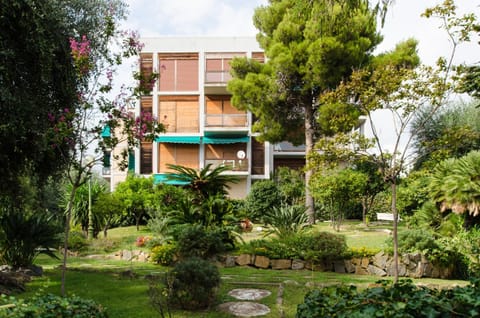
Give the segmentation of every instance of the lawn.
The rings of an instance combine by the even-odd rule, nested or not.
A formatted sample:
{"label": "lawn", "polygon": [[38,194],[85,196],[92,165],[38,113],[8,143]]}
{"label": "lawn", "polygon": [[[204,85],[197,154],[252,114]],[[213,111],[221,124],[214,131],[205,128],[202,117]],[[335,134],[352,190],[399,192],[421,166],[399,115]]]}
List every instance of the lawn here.
{"label": "lawn", "polygon": [[[147,276],[160,276],[169,270],[169,268],[147,263],[92,259],[85,257],[70,257],[68,263],[66,285],[67,293],[94,300],[106,307],[110,317],[150,317],[159,316],[150,302],[148,294],[149,284]],[[286,270],[282,271],[258,269],[238,266],[231,268],[220,268],[222,281],[218,297],[217,304],[235,300],[227,293],[234,288],[259,288],[271,290],[272,295],[258,301],[268,306],[273,311],[264,317],[288,317],[294,317],[297,305],[301,303],[307,291],[315,287],[333,284],[356,284],[360,289],[378,281],[378,277],[303,270]],[[60,261],[41,256],[37,260],[37,264],[43,266],[45,273],[28,284],[27,291],[17,297],[26,298],[38,292],[60,294]],[[381,228],[372,226],[366,229],[356,223],[349,222],[340,233],[346,235],[348,244],[353,244],[357,247],[379,248],[389,234]],[[109,248],[136,249],[134,243],[137,236],[150,234],[144,228],[138,233],[133,227],[110,230],[107,239],[98,239],[92,252],[110,252]],[[211,307],[208,311],[191,312],[175,311],[173,317],[232,317]],[[462,284],[466,282],[429,279],[416,280],[416,282],[441,286],[456,284]],[[332,230],[327,223],[317,225],[320,230]]]}

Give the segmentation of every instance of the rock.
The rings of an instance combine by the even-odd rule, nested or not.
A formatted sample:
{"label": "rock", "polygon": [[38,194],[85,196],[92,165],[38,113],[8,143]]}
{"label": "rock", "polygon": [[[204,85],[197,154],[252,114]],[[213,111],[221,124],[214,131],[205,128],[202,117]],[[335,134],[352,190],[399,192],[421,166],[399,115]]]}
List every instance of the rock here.
{"label": "rock", "polygon": [[249,254],[242,254],[238,256],[237,256],[235,260],[236,264],[241,266],[250,265],[252,264],[252,256]]}
{"label": "rock", "polygon": [[301,270],[305,268],[305,261],[297,259],[294,259],[292,262],[291,269],[294,270]]}
{"label": "rock", "polygon": [[122,253],[122,260],[128,261],[132,260],[133,256],[131,251],[127,250],[123,250]]}
{"label": "rock", "polygon": [[345,264],[343,260],[339,261],[334,261],[333,263],[334,271],[337,273],[346,273],[345,266]]}
{"label": "rock", "polygon": [[233,256],[227,255],[225,258],[224,263],[225,265],[223,266],[228,267],[235,267],[236,263],[235,265],[235,257]]}
{"label": "rock", "polygon": [[363,257],[361,260],[361,261],[360,265],[364,268],[367,269],[370,263],[370,259],[366,257]]}
{"label": "rock", "polygon": [[255,256],[254,266],[258,267],[259,268],[265,268],[263,269],[269,268],[270,264],[270,260],[268,257],[262,256]]}
{"label": "rock", "polygon": [[382,269],[386,269],[387,267],[387,262],[389,257],[382,251],[378,253],[373,257],[373,265]]}
{"label": "rock", "polygon": [[292,260],[288,259],[273,259],[270,261],[272,269],[281,270],[287,269],[291,269],[292,264]]}
{"label": "rock", "polygon": [[367,271],[368,269],[368,273],[372,274],[370,275],[380,276],[382,277],[387,276],[387,273],[382,269],[378,267],[373,265],[369,265]]}
{"label": "rock", "polygon": [[347,273],[355,273],[356,267],[351,260],[345,260],[344,262],[345,268]]}

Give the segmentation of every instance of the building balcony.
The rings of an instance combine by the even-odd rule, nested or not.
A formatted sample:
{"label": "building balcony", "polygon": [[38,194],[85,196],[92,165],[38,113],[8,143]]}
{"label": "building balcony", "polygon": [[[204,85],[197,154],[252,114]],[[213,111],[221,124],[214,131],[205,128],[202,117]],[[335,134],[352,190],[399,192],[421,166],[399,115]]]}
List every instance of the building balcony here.
{"label": "building balcony", "polygon": [[212,169],[220,166],[224,166],[228,168],[228,169],[227,173],[236,174],[241,174],[248,173],[248,159],[246,158],[244,159],[206,159],[205,162],[205,166],[209,165],[210,163]]}
{"label": "building balcony", "polygon": [[204,90],[206,94],[228,94],[226,87],[228,82],[232,77],[229,71],[206,71],[205,74],[204,86]]}
{"label": "building balcony", "polygon": [[249,123],[247,114],[205,114],[205,123],[204,127],[206,131],[213,132],[217,131],[220,132],[236,131],[239,132],[243,131],[248,132]]}

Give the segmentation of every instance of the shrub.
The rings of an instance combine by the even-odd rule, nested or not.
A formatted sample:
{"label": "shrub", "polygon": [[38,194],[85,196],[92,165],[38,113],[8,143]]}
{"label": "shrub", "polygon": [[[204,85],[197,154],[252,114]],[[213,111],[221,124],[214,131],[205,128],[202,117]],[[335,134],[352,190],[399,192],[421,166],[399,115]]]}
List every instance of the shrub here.
{"label": "shrub", "polygon": [[259,220],[263,222],[263,215],[274,206],[279,206],[282,199],[278,188],[275,182],[271,180],[261,180],[253,183],[249,193],[245,200],[245,206],[247,210],[249,218],[255,221]]}
{"label": "shrub", "polygon": [[153,262],[159,264],[167,266],[173,264],[174,260],[175,260],[176,250],[177,250],[175,245],[174,244],[164,243],[166,244],[154,246],[151,250],[151,254],[150,257]]}
{"label": "shrub", "polygon": [[42,253],[57,258],[52,249],[58,247],[60,242],[57,234],[61,231],[57,226],[52,223],[52,219],[43,213],[31,213],[15,210],[7,212],[0,217],[0,225],[2,232],[0,239],[1,254],[3,261],[14,268],[25,267],[32,265],[34,260],[38,254]]}
{"label": "shrub", "polygon": [[270,258],[277,259],[283,258],[290,259],[296,258],[311,261],[324,261],[341,259],[348,255],[346,241],[344,236],[336,234],[324,232],[315,232],[313,233],[303,233],[290,236],[283,239],[259,240],[253,240],[248,243],[244,244],[240,247],[240,252],[251,254],[266,256]]}
{"label": "shrub", "polygon": [[266,235],[273,234],[277,235],[278,238],[284,239],[290,236],[301,232],[309,227],[308,221],[308,217],[306,213],[306,207],[302,205],[282,205],[278,207],[272,207],[272,209],[268,210],[263,217],[264,223],[270,227],[266,230]]}
{"label": "shrub", "polygon": [[438,290],[415,286],[409,279],[395,284],[388,282],[379,282],[377,286],[360,291],[354,286],[332,286],[310,291],[306,296],[304,302],[297,307],[296,318],[345,317],[472,317],[480,315],[480,290],[477,282],[465,287],[458,287],[448,290]]}
{"label": "shrub", "polygon": [[213,304],[215,300],[217,290],[220,284],[220,275],[216,266],[205,260],[198,258],[190,258],[176,264],[173,270],[168,273],[165,284],[168,286],[168,300],[170,305],[189,310],[206,308]]}
{"label": "shrub", "polygon": [[68,249],[72,251],[80,251],[89,245],[86,237],[81,231],[76,230],[69,232],[68,243]]}
{"label": "shrub", "polygon": [[178,226],[174,232],[173,237],[177,245],[178,256],[182,258],[193,257],[208,258],[225,251],[229,248],[224,240],[228,240],[227,234],[220,229],[208,230],[200,225],[197,224],[193,225],[188,225]]}
{"label": "shrub", "polygon": [[7,308],[4,307],[0,312],[0,317],[18,318],[29,317],[36,317],[40,318],[53,317],[97,318],[104,318],[108,317],[106,310],[100,305],[91,300],[81,298],[76,296],[68,297],[62,297],[50,294],[35,296],[27,300],[19,300],[13,297],[2,296],[0,301],[2,305],[15,305]]}
{"label": "shrub", "polygon": [[302,259],[310,261],[323,261],[340,259],[344,258],[347,253],[347,246],[345,236],[337,234],[325,232],[314,232],[312,233],[298,235],[293,238],[292,243],[299,252]]}

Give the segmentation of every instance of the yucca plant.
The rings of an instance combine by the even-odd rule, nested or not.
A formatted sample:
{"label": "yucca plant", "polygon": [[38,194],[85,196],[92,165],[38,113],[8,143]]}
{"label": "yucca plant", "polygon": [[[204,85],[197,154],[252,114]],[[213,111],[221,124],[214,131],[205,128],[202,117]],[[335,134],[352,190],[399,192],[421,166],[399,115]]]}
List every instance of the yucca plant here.
{"label": "yucca plant", "polygon": [[306,207],[302,205],[287,205],[283,204],[283,205],[271,209],[264,215],[263,220],[268,227],[265,232],[265,236],[275,234],[279,238],[285,238],[302,232],[309,227],[308,218],[306,211]]}
{"label": "yucca plant", "polygon": [[6,263],[14,268],[27,267],[32,265],[36,257],[40,254],[45,254],[54,258],[58,258],[55,254],[53,248],[57,248],[60,245],[59,234],[62,230],[52,222],[52,218],[46,215],[45,212],[31,213],[15,210],[5,211],[0,218],[0,226],[2,233],[0,240],[0,251],[2,260]]}

